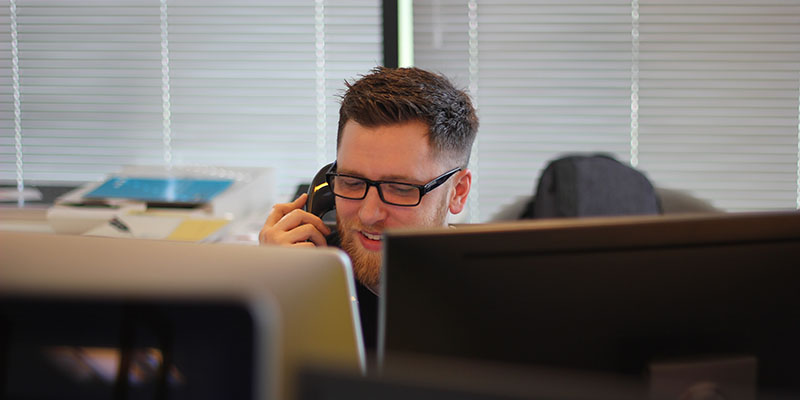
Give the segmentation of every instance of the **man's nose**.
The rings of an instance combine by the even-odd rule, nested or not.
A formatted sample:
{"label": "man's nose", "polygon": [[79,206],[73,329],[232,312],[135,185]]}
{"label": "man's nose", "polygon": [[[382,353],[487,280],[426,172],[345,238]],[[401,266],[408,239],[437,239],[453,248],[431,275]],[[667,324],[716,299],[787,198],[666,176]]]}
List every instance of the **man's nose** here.
{"label": "man's nose", "polygon": [[363,224],[368,226],[379,222],[386,218],[386,206],[380,198],[377,187],[369,187],[366,196],[362,201],[359,211],[359,217],[362,223]]}

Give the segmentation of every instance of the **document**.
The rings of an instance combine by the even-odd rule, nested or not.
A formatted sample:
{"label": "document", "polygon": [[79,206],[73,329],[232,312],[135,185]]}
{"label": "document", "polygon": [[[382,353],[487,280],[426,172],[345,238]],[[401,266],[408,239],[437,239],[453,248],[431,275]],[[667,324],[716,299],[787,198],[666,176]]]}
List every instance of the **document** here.
{"label": "document", "polygon": [[84,235],[93,236],[118,237],[180,241],[201,242],[218,240],[224,229],[230,221],[223,218],[204,217],[165,212],[141,212],[116,216],[107,222],[87,231]]}

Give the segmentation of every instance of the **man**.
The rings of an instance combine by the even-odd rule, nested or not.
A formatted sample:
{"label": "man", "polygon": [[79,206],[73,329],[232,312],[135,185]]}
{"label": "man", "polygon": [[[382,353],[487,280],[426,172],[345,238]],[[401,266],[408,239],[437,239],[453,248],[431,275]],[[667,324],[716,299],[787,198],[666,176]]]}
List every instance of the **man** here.
{"label": "man", "polygon": [[275,205],[258,237],[261,243],[301,246],[341,246],[351,258],[357,283],[360,313],[367,348],[374,348],[377,334],[377,307],[381,262],[381,234],[385,229],[404,226],[423,227],[445,227],[448,212],[458,214],[465,206],[473,177],[467,167],[479,120],[467,94],[457,89],[444,77],[416,68],[393,69],[378,67],[352,84],[348,83],[340,108],[335,169],[328,177],[335,197],[338,235],[341,243],[326,243],[325,236],[332,234],[320,218],[302,210],[308,196],[302,195],[294,202]]}

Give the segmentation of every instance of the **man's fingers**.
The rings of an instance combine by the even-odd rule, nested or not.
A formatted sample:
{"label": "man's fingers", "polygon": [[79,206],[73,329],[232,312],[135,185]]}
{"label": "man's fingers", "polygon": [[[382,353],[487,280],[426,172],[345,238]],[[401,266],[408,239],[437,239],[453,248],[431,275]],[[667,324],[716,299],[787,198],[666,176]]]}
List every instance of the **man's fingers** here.
{"label": "man's fingers", "polygon": [[292,246],[297,247],[304,247],[313,248],[317,246],[314,243],[310,242],[300,242],[292,245]]}
{"label": "man's fingers", "polygon": [[309,241],[314,245],[322,247],[327,245],[325,237],[315,226],[308,224],[304,224],[291,230],[282,233],[280,241],[284,243],[288,243],[295,244]]}
{"label": "man's fingers", "polygon": [[304,206],[306,202],[308,195],[307,193],[303,193],[296,199],[291,203],[294,207],[295,208],[300,208]]}
{"label": "man's fingers", "polygon": [[290,212],[278,221],[273,227],[286,231],[290,230],[305,224],[310,224],[324,235],[331,234],[330,230],[319,217],[305,211],[297,209]]}
{"label": "man's fingers", "polygon": [[305,205],[308,194],[304,193],[293,201],[289,203],[284,203],[276,204],[272,209],[265,222],[265,226],[271,226],[275,225],[279,221],[286,215],[295,210],[300,209]]}
{"label": "man's fingers", "polygon": [[307,243],[314,246],[326,246],[327,244],[325,237],[316,227],[310,224],[304,224],[287,231],[274,227],[265,227],[259,234],[259,243],[264,244],[295,245],[302,243]]}
{"label": "man's fingers", "polygon": [[307,196],[302,196],[293,202],[276,205],[271,212],[266,222],[259,233],[259,243],[266,244],[293,245],[308,241],[315,246],[327,246],[325,236],[332,232],[319,217],[295,207],[304,204]]}

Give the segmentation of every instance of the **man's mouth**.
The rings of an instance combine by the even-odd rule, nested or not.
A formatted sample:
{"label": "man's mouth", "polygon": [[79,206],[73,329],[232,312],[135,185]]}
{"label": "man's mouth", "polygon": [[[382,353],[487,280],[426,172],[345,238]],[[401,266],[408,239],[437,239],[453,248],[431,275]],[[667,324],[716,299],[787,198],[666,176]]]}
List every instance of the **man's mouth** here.
{"label": "man's mouth", "polygon": [[363,231],[361,231],[361,234],[365,237],[370,240],[380,241],[381,239],[381,235],[379,234],[375,234]]}
{"label": "man's mouth", "polygon": [[375,252],[381,251],[382,244],[381,237],[380,233],[374,233],[363,231],[357,231],[361,234],[357,236],[360,238],[360,242],[364,249],[368,251]]}

